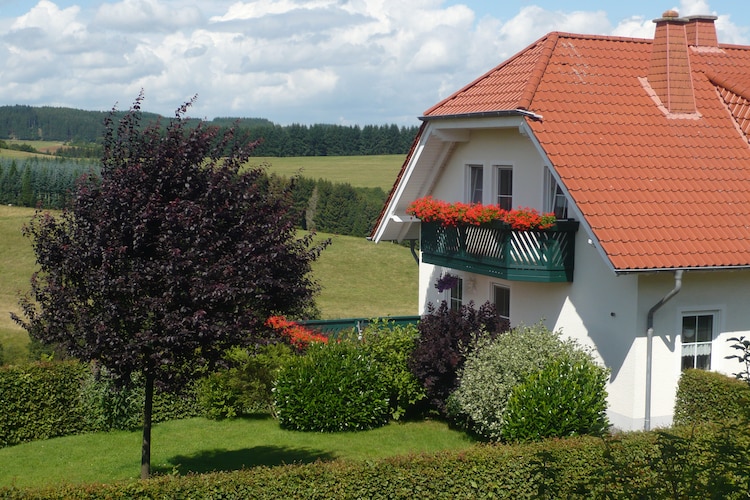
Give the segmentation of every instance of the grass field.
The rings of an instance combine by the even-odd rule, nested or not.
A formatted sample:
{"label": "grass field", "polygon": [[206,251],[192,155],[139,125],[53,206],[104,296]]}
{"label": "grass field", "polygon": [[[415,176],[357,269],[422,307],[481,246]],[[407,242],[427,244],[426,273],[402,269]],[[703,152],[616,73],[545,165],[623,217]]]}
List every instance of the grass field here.
{"label": "grass field", "polygon": [[404,160],[404,155],[378,155],[374,156],[309,157],[284,157],[280,158],[264,157],[252,158],[250,163],[254,165],[269,164],[269,172],[288,177],[296,174],[316,180],[320,178],[339,183],[348,183],[356,187],[381,187],[386,193],[390,191]]}
{"label": "grass field", "polygon": [[[319,460],[369,460],[401,455],[467,449],[474,442],[463,433],[449,429],[445,423],[430,421],[395,423],[371,431],[342,433],[320,433],[287,431],[280,429],[277,421],[269,417],[214,421],[198,418],[165,422],[154,426],[152,437],[152,471],[157,474],[180,474],[235,470],[260,465],[271,466],[294,463],[307,463]],[[140,476],[140,431],[117,431],[64,437],[27,443],[0,449],[0,487],[15,486],[21,488],[49,486],[64,483],[106,483]]]}
{"label": "grass field", "polygon": [[18,298],[20,291],[29,289],[29,280],[35,267],[35,262],[30,240],[22,236],[21,229],[33,214],[33,209],[16,207],[0,206],[0,342],[3,346],[6,361],[14,361],[21,360],[26,357],[28,338],[25,331],[11,320],[10,311],[20,312],[18,305]]}
{"label": "grass field", "polygon": [[[313,266],[314,278],[323,286],[317,301],[323,319],[412,315],[417,313],[417,291],[418,267],[407,247],[386,243],[375,244],[363,238],[321,234],[321,238],[331,237],[332,242]],[[0,342],[4,347],[6,362],[22,362],[26,357],[28,338],[27,333],[10,319],[10,311],[18,311],[18,293],[29,290],[29,279],[35,268],[35,263],[30,241],[21,235],[21,229],[34,213],[34,209],[0,206]]]}
{"label": "grass field", "polygon": [[[250,160],[250,165],[267,165],[269,173],[275,173],[281,176],[288,177],[298,174],[316,180],[320,178],[339,183],[348,183],[355,187],[382,188],[386,193],[390,191],[404,160],[404,155],[374,155],[368,156],[295,157],[255,157]],[[63,146],[64,142],[54,141],[26,141],[4,140],[11,144],[27,144],[41,152],[52,152]],[[22,159],[39,155],[33,153],[4,149],[0,149],[0,157]]]}

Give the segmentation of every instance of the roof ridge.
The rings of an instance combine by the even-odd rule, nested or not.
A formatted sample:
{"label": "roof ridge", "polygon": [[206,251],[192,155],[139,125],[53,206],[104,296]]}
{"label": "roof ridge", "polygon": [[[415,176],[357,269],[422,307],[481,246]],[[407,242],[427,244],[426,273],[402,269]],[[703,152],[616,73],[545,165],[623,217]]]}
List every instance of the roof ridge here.
{"label": "roof ridge", "polygon": [[522,94],[516,106],[520,109],[529,110],[537,89],[543,77],[560,35],[558,32],[551,32],[543,42],[543,46]]}

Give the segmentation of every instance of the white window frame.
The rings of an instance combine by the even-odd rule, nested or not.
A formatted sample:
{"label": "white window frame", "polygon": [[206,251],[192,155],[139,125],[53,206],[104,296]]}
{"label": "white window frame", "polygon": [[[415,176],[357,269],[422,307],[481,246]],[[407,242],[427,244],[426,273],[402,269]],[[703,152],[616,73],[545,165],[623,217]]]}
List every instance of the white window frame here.
{"label": "white window frame", "polygon": [[464,282],[463,278],[459,276],[457,283],[454,287],[446,291],[449,308],[451,310],[460,310],[463,304],[464,289],[463,288]]}
{"label": "white window frame", "polygon": [[[479,203],[484,203],[484,193],[485,191],[484,186],[485,182],[484,165],[480,163],[466,163],[465,197],[466,203],[474,203],[477,187],[479,188]],[[482,178],[479,186],[474,186],[474,177],[473,172],[477,171],[481,173]]]}
{"label": "white window frame", "polygon": [[[715,366],[714,359],[714,355],[717,347],[714,345],[720,331],[721,309],[717,308],[698,308],[694,309],[684,309],[679,312],[677,328],[679,339],[679,363],[680,371],[690,368],[694,368],[710,370]],[[709,341],[697,339],[697,332],[693,333],[691,337],[687,337],[683,331],[684,319],[690,317],[701,317],[703,316],[710,316],[712,320],[710,337]],[[707,367],[701,368],[696,367],[696,359],[698,355],[697,351],[700,346],[706,346],[707,344],[710,350]],[[684,367],[683,360],[686,346],[694,346],[694,351],[691,355],[693,359],[692,367]]]}
{"label": "white window frame", "polygon": [[[493,167],[493,203],[507,210],[513,209],[513,192],[514,194],[513,166],[509,164],[495,164]],[[511,176],[510,187],[510,195],[500,193],[500,182],[502,178],[501,174],[503,171],[510,172]],[[503,200],[509,200],[504,207]]]}
{"label": "white window frame", "polygon": [[[567,198],[559,184],[549,168],[545,168],[545,199],[544,201],[545,207],[544,211],[554,213],[558,219],[565,219],[569,217],[570,209]],[[563,201],[560,214],[557,211],[557,202],[561,199]]]}
{"label": "white window frame", "polygon": [[[499,316],[504,319],[510,322],[511,296],[511,289],[508,285],[497,283],[492,283],[491,288],[492,300],[497,310]],[[507,311],[502,311],[497,307],[496,297],[497,289],[502,289],[507,291],[508,304],[507,305]]]}

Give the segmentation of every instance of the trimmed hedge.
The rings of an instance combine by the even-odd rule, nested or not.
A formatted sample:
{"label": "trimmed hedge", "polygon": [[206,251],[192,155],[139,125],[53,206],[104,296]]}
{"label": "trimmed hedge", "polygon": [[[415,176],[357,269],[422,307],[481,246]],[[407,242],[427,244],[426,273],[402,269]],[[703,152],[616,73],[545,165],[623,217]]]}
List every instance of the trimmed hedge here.
{"label": "trimmed hedge", "polygon": [[[134,387],[117,391],[111,381],[102,372],[94,373],[88,365],[76,361],[44,362],[27,365],[0,368],[0,448],[25,442],[86,432],[139,428],[142,424],[143,400],[143,388],[136,379]],[[186,394],[178,395],[159,392],[154,397],[153,423],[200,415],[194,391],[188,390]]]}
{"label": "trimmed hedge", "polygon": [[87,374],[87,369],[83,364],[72,362],[41,363],[20,367],[8,367],[0,368],[0,447],[7,446],[38,439],[44,439],[82,432],[85,428],[85,411],[79,402],[80,388]]}
{"label": "trimmed hedge", "polygon": [[390,499],[397,498],[511,498],[515,499],[558,498],[708,498],[741,499],[750,491],[750,428],[713,426],[676,429],[672,432],[632,433],[605,438],[583,437],[551,440],[520,445],[478,445],[466,451],[401,457],[371,462],[339,461],[277,467],[258,467],[236,472],[183,476],[165,476],[145,481],[129,481],[106,485],[74,485],[38,490],[0,489],[0,497],[12,500],[45,498],[49,499],[160,498],[242,499],[313,498],[339,499],[350,498]]}
{"label": "trimmed hedge", "polygon": [[717,422],[729,419],[750,419],[750,385],[740,380],[719,373],[702,370],[692,369],[682,372],[678,385],[676,397],[674,419],[675,425],[688,425],[705,422]]}

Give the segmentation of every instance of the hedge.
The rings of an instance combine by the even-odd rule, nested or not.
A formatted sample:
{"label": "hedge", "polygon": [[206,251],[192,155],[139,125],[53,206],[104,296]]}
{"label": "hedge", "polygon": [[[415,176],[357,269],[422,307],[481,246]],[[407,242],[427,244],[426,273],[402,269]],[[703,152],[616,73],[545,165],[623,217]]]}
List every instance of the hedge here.
{"label": "hedge", "polygon": [[62,363],[42,363],[21,367],[5,367],[0,369],[0,447],[37,439],[44,439],[81,432],[85,429],[84,409],[79,403],[80,387],[87,374],[87,368],[79,363],[66,362]]}
{"label": "hedge", "polygon": [[514,498],[711,498],[734,499],[745,498],[750,488],[750,426],[734,426],[710,425],[647,433],[637,432],[601,438],[587,436],[515,445],[481,444],[464,451],[400,457],[370,462],[338,461],[276,467],[258,467],[241,471],[183,476],[163,476],[145,481],[127,481],[104,485],[72,485],[38,490],[0,489],[0,497],[15,500],[38,498],[60,499],[141,498],[147,499],[166,498],[236,499],[317,498],[335,499],[354,498]]}
{"label": "hedge", "polygon": [[702,370],[691,369],[682,372],[678,385],[675,404],[674,423],[678,425],[687,425],[704,422],[717,422],[732,418],[745,419],[750,418],[750,385],[743,381],[719,373]]}
{"label": "hedge", "polygon": [[[132,389],[115,393],[110,382],[104,377],[94,375],[88,365],[75,361],[43,362],[21,366],[0,367],[0,448],[25,442],[87,432],[137,428],[142,425],[143,399],[143,387],[137,385]],[[182,396],[158,392],[154,399],[154,423],[175,419],[200,415],[194,392]]]}

